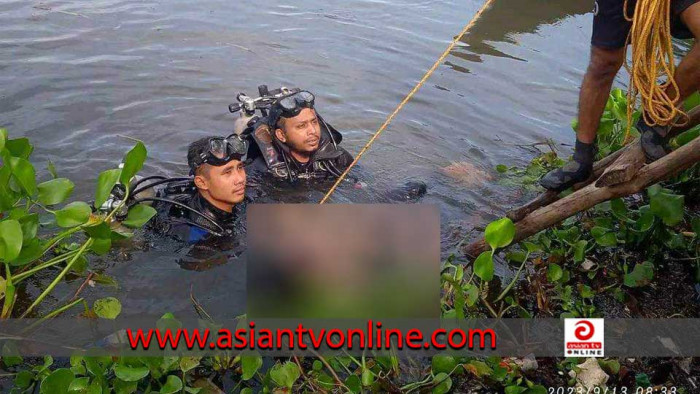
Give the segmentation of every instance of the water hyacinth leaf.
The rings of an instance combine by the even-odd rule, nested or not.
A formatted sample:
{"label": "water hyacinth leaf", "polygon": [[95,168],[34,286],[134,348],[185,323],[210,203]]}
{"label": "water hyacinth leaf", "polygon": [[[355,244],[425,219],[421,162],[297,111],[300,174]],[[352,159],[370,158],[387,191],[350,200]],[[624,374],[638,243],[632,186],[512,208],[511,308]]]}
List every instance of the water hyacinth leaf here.
{"label": "water hyacinth leaf", "polygon": [[33,151],[33,147],[30,143],[28,138],[22,137],[23,138],[9,139],[5,141],[5,147],[11,155],[15,157],[24,159],[28,159]]}
{"label": "water hyacinth leaf", "polygon": [[435,375],[435,376],[432,382],[434,386],[433,385],[432,392],[434,394],[443,394],[447,393],[451,390],[452,386],[452,380],[448,374],[444,373],[439,373]]}
{"label": "water hyacinth leaf", "polygon": [[609,374],[613,375],[617,375],[618,374],[620,369],[620,365],[619,361],[615,360],[599,360],[598,362],[600,366],[603,370]]}
{"label": "water hyacinth leaf", "polygon": [[145,366],[134,367],[128,366],[120,363],[116,363],[113,368],[116,377],[124,381],[129,382],[135,382],[144,378],[150,373],[149,368]]}
{"label": "water hyacinth leaf", "polygon": [[121,310],[121,304],[117,298],[111,297],[107,297],[101,299],[95,300],[93,306],[93,310],[97,316],[102,318],[109,319],[114,319],[120,314]]}
{"label": "water hyacinth leaf", "polygon": [[23,216],[17,219],[21,226],[24,242],[34,238],[37,233],[39,225],[39,217],[37,213],[32,213]]}
{"label": "water hyacinth leaf", "polygon": [[22,370],[16,374],[13,382],[16,388],[24,389],[28,388],[31,384],[34,378],[34,374],[26,370]]}
{"label": "water hyacinth leaf", "polygon": [[433,373],[445,373],[450,374],[457,365],[457,361],[454,356],[446,355],[436,355],[432,357],[431,365]]}
{"label": "water hyacinth leaf", "polygon": [[98,255],[104,255],[109,252],[111,246],[111,242],[112,242],[111,238],[101,238],[99,239],[94,239],[90,247],[93,252]]}
{"label": "water hyacinth leaf", "polygon": [[345,385],[349,388],[351,392],[356,394],[361,392],[362,390],[362,384],[360,378],[356,375],[351,375],[344,381]]}
{"label": "water hyacinth leaf", "polygon": [[492,249],[502,248],[510,244],[515,236],[515,226],[509,218],[503,218],[490,223],[486,228],[485,233],[485,239]]}
{"label": "water hyacinth leaf", "polygon": [[246,380],[246,381],[252,378],[255,374],[261,367],[263,363],[262,357],[257,354],[249,354],[241,356],[241,364],[242,374],[241,379]]}
{"label": "water hyacinth leaf", "polygon": [[617,239],[615,233],[606,228],[597,226],[591,229],[591,234],[595,239],[597,244],[604,247],[617,245]]}
{"label": "water hyacinth leaf", "polygon": [[272,380],[280,387],[285,387],[291,390],[293,385],[300,376],[300,371],[297,365],[292,362],[288,361],[283,364],[277,364],[272,367],[269,373]]}
{"label": "water hyacinth leaf", "polygon": [[55,212],[55,217],[57,225],[64,228],[76,227],[85,223],[88,221],[91,213],[91,208],[86,202],[76,201],[67,205],[63,208]]}
{"label": "water hyacinth leaf", "polygon": [[7,139],[7,130],[4,128],[0,128],[0,150],[4,149]]}
{"label": "water hyacinth leaf", "polygon": [[636,230],[641,232],[645,232],[651,229],[654,223],[655,217],[654,213],[650,210],[649,206],[644,206],[639,208],[640,216],[635,222],[635,226]]}
{"label": "water hyacinth leaf", "polygon": [[23,235],[20,223],[17,220],[9,219],[0,222],[0,260],[7,262],[14,260],[19,256],[23,243]]}
{"label": "water hyacinth leaf", "polygon": [[138,204],[130,208],[126,218],[122,223],[125,226],[133,228],[137,228],[142,226],[148,222],[151,218],[157,214],[157,211],[152,207],[148,205],[144,204]]}
{"label": "water hyacinth leaf", "polygon": [[69,179],[63,178],[58,178],[37,184],[38,193],[38,198],[39,202],[45,205],[53,205],[61,203],[67,199],[71,194],[74,188],[74,184]]}
{"label": "water hyacinth leaf", "polygon": [[88,389],[90,378],[88,377],[83,377],[75,379],[69,384],[68,391],[72,393],[86,393]]}
{"label": "water hyacinth leaf", "polygon": [[183,386],[182,380],[178,377],[174,375],[168,375],[166,382],[161,388],[160,393],[163,394],[172,394],[181,391]]}
{"label": "water hyacinth leaf", "polygon": [[312,365],[312,369],[315,371],[319,371],[323,369],[323,365],[321,361],[315,359]]}
{"label": "water hyacinth leaf", "polygon": [[547,394],[547,390],[544,386],[540,385],[534,385],[524,391],[523,390],[523,394]]}
{"label": "water hyacinth leaf", "polygon": [[28,160],[17,157],[11,157],[9,162],[12,174],[19,185],[28,196],[32,196],[37,192],[36,181],[36,175],[34,167]]}
{"label": "water hyacinth leaf", "polygon": [[94,201],[95,208],[99,208],[106,202],[110,195],[114,187],[119,179],[122,170],[118,169],[112,169],[101,172],[97,180],[97,185],[95,195],[95,203]]}
{"label": "water hyacinth leaf", "polygon": [[54,179],[58,178],[57,172],[54,163],[50,160],[48,160],[47,167],[47,169],[52,177]]}
{"label": "water hyacinth leaf", "polygon": [[98,379],[94,379],[91,383],[89,387],[88,386],[87,394],[102,394],[103,390],[103,388],[101,383]]}
{"label": "water hyacinth leaf", "polygon": [[66,368],[61,368],[54,371],[41,381],[40,390],[40,394],[66,394],[71,383],[75,377],[72,371]]}
{"label": "water hyacinth leaf", "polygon": [[138,387],[138,381],[129,382],[116,378],[113,382],[113,387],[115,394],[131,394],[135,393]]}
{"label": "water hyacinth leaf", "polygon": [[370,369],[366,368],[364,368],[361,374],[361,381],[363,386],[370,386],[374,383],[375,377],[375,376]]}
{"label": "water hyacinth leaf", "polygon": [[693,128],[682,133],[675,138],[675,142],[679,147],[684,145],[698,137],[700,134],[700,127],[697,126]]}
{"label": "water hyacinth leaf", "polygon": [[189,356],[187,357],[182,357],[179,362],[179,366],[181,371],[185,373],[193,369],[199,365],[201,357],[193,357]]}
{"label": "water hyacinth leaf", "polygon": [[684,208],[684,196],[663,192],[659,192],[650,197],[650,210],[668,226],[674,226],[683,220]]}
{"label": "water hyacinth leaf", "polygon": [[147,154],[146,146],[139,140],[134,147],[126,154],[123,160],[123,166],[119,180],[123,185],[128,185],[132,177],[141,170],[145,161]]}
{"label": "water hyacinth leaf", "polygon": [[646,285],[650,283],[653,278],[654,274],[654,265],[650,262],[647,261],[640,264],[636,264],[632,271],[624,275],[624,285],[628,287],[641,287]]}
{"label": "water hyacinth leaf", "polygon": [[42,256],[44,252],[44,248],[41,242],[36,238],[24,242],[22,246],[22,250],[20,251],[19,256],[10,262],[10,266],[22,266],[34,261]]}
{"label": "water hyacinth leaf", "polygon": [[502,173],[503,173],[507,172],[508,168],[506,165],[500,164],[496,166],[496,168],[497,172]]}
{"label": "water hyacinth leaf", "polygon": [[4,366],[9,367],[17,365],[23,362],[23,359],[20,355],[15,343],[11,341],[8,341],[3,344],[1,356],[2,362]]}
{"label": "water hyacinth leaf", "polygon": [[541,246],[534,243],[525,241],[522,244],[528,252],[532,253],[540,251],[542,251],[542,247]]}
{"label": "water hyacinth leaf", "polygon": [[493,279],[494,267],[491,250],[480,254],[477,258],[474,263],[474,273],[480,278],[485,281],[489,281]]}
{"label": "water hyacinth leaf", "polygon": [[691,222],[691,226],[696,236],[700,236],[700,217],[694,217]]}
{"label": "water hyacinth leaf", "polygon": [[318,375],[317,380],[317,382],[321,388],[325,389],[330,390],[334,388],[335,384],[334,380],[328,374],[324,372],[322,372]]}
{"label": "water hyacinth leaf", "polygon": [[473,284],[469,284],[465,285],[464,290],[466,298],[465,300],[467,305],[467,306],[471,307],[475,305],[478,299],[479,295],[479,291],[477,286]]}
{"label": "water hyacinth leaf", "polygon": [[563,274],[563,270],[562,269],[559,265],[552,263],[551,262],[548,266],[547,277],[550,282],[554,282],[558,281],[562,278]]}
{"label": "water hyacinth leaf", "polygon": [[505,394],[519,394],[527,390],[527,388],[515,385],[513,385],[505,387]]}
{"label": "water hyacinth leaf", "polygon": [[584,260],[586,248],[588,243],[588,241],[584,240],[578,240],[574,246],[574,262],[581,262]]}
{"label": "water hyacinth leaf", "polygon": [[611,209],[614,215],[619,219],[625,219],[627,216],[628,209],[624,202],[621,198],[618,198],[611,200]]}

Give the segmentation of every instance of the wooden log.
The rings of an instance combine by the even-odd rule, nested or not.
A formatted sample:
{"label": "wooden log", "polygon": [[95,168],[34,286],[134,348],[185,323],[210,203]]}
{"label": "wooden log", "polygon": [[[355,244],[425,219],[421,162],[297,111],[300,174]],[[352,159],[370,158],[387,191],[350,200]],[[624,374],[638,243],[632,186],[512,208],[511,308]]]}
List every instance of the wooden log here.
{"label": "wooden log", "polygon": [[631,180],[639,170],[645,163],[646,157],[639,141],[635,141],[617,160],[606,169],[596,182],[596,187],[605,187],[620,184]]}
{"label": "wooden log", "polygon": [[[559,193],[547,190],[536,198],[525,205],[512,210],[507,213],[506,217],[510,218],[513,222],[517,222],[521,220],[530,213],[539,208],[550,204],[559,199]],[[593,175],[585,181],[577,184],[573,186],[573,190],[578,190],[586,186],[591,183],[600,176],[604,171],[609,166],[626,151],[630,149],[631,145],[636,143],[639,141],[636,140],[617,151],[594,163],[593,170]]]}
{"label": "wooden log", "polygon": [[[557,224],[579,212],[589,209],[602,202],[616,198],[627,196],[642,191],[647,187],[668,178],[700,161],[700,137],[679,148],[675,151],[656,161],[641,168],[631,180],[614,186],[599,188],[592,184],[533,212],[515,224],[516,228],[516,234],[513,242],[517,242]],[[483,238],[465,247],[464,251],[468,256],[475,257],[490,248]]]}

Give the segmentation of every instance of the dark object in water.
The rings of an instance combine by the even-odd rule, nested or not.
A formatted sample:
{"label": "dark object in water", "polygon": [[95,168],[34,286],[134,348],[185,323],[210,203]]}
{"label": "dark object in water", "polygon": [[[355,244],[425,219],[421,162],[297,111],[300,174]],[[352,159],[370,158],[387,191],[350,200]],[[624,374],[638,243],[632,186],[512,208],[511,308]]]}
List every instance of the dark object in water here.
{"label": "dark object in water", "polygon": [[397,201],[404,201],[402,202],[418,200],[426,194],[427,190],[427,186],[424,182],[416,181],[408,181],[402,186],[394,189],[388,192],[388,196],[390,200]]}

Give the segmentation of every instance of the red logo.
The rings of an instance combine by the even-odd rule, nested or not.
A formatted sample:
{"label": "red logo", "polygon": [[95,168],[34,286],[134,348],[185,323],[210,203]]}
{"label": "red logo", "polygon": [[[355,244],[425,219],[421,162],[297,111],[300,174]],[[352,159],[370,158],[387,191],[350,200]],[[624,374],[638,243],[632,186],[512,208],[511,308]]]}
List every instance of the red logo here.
{"label": "red logo", "polygon": [[586,341],[593,337],[595,331],[594,327],[592,323],[586,320],[582,320],[575,324],[576,328],[574,332],[576,338],[582,341]]}

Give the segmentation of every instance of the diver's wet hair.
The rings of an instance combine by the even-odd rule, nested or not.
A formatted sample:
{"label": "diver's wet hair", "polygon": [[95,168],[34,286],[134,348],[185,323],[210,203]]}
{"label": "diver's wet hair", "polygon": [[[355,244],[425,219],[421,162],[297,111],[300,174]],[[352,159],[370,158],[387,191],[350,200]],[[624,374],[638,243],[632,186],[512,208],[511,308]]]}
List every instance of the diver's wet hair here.
{"label": "diver's wet hair", "polygon": [[207,136],[199,139],[191,143],[188,148],[187,158],[190,169],[193,174],[200,168],[203,166],[198,159],[200,158],[202,154],[208,152],[210,144],[210,139],[217,137],[213,136]]}

